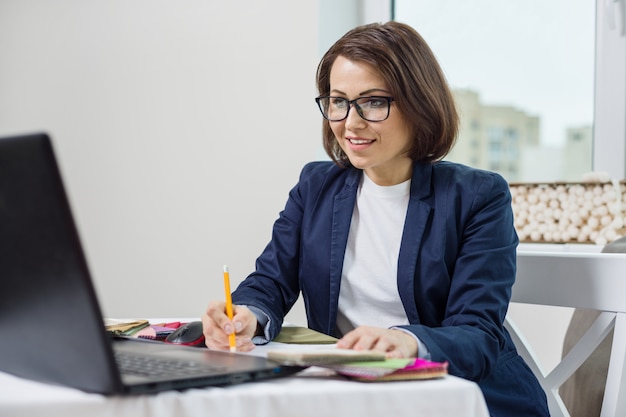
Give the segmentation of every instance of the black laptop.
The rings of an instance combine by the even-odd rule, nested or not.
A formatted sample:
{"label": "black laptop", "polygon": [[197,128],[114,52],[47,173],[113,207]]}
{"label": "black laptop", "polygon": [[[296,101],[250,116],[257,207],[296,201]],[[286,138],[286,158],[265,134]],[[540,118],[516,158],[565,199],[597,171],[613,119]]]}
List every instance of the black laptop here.
{"label": "black laptop", "polygon": [[[106,394],[140,393],[208,386],[220,386],[288,375],[299,369],[279,365],[261,357],[129,338],[113,338],[105,331],[103,319],[49,137],[42,133],[0,139],[0,371],[35,380],[77,388],[85,391]],[[130,364],[131,370],[123,370],[121,363]]]}

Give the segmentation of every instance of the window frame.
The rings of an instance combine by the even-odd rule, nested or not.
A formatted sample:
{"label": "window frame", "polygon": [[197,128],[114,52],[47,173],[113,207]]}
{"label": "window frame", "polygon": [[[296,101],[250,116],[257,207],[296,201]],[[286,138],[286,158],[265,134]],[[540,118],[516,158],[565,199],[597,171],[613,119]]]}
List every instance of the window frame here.
{"label": "window frame", "polygon": [[596,0],[595,84],[594,95],[593,158],[592,164],[594,171],[605,172],[609,174],[611,178],[622,179],[626,177],[626,34],[625,30],[626,20],[626,6],[624,0]]}

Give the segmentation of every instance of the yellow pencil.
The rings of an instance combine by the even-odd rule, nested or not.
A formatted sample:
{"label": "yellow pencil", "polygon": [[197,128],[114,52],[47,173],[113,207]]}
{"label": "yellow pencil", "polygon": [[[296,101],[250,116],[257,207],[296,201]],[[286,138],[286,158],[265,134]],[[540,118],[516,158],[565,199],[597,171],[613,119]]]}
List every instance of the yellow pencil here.
{"label": "yellow pencil", "polygon": [[[233,309],[231,293],[230,287],[229,270],[227,265],[224,265],[223,272],[224,280],[224,284],[226,303],[226,312],[228,317],[232,322],[233,316]],[[234,330],[229,336],[229,344],[231,352],[236,352],[236,339]]]}

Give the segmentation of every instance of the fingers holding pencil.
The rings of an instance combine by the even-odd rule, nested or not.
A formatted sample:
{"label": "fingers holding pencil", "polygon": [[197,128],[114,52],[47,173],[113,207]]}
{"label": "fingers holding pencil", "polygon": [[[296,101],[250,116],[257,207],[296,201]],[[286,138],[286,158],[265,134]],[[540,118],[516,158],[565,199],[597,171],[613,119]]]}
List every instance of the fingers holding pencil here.
{"label": "fingers holding pencil", "polygon": [[233,305],[233,319],[230,320],[226,312],[226,305],[225,301],[211,301],[205,313],[202,317],[204,335],[207,347],[218,350],[230,350],[230,339],[229,334],[235,334],[236,344],[236,350],[242,352],[246,352],[251,350],[255,347],[251,340],[255,333],[257,324],[255,315],[248,308],[240,306]]}

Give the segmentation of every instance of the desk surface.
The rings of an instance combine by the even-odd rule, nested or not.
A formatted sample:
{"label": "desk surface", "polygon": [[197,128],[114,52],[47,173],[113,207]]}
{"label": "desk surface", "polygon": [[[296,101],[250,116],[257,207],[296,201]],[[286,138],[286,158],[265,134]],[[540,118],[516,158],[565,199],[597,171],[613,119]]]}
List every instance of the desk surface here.
{"label": "desk surface", "polygon": [[481,391],[476,384],[453,376],[448,376],[441,379],[425,381],[371,383],[348,381],[319,368],[312,368],[296,376],[270,381],[243,384],[222,388],[193,389],[183,392],[170,391],[154,395],[145,395],[133,397],[106,397],[95,394],[88,394],[77,390],[43,384],[18,378],[5,373],[0,373],[0,415],[4,417],[29,417],[39,415],[50,417],[63,417],[84,416],[97,417],[150,416],[205,417],[209,415],[221,415],[234,417],[265,416],[279,417],[283,416],[318,417],[327,415],[392,416],[396,417],[423,415],[431,417],[489,417]]}
{"label": "desk surface", "polygon": [[[0,372],[0,417],[30,417],[40,415],[48,417],[70,417],[79,416],[102,417],[133,417],[138,416],[161,417],[201,417],[221,415],[232,417],[264,416],[271,417],[320,417],[328,415],[341,415],[367,417],[393,416],[398,417],[422,415],[432,417],[490,417],[478,384],[452,376],[432,380],[397,382],[362,382],[350,381],[328,370],[314,367],[305,370],[293,376],[272,380],[221,387],[193,389],[182,392],[168,391],[157,394],[126,397],[108,397],[68,388],[39,383]],[[251,354],[265,357],[271,349],[300,349],[305,345],[291,345],[272,342],[253,350]],[[150,322],[162,322],[153,318]]]}

